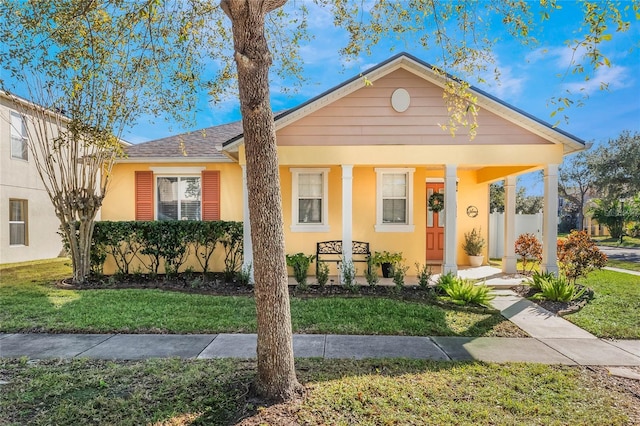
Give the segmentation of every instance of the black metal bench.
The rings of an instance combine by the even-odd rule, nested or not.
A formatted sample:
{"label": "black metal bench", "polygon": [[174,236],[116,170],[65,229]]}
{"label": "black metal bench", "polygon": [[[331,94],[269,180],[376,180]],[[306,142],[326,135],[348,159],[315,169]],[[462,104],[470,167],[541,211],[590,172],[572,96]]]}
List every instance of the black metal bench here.
{"label": "black metal bench", "polygon": [[[321,262],[335,262],[338,267],[343,258],[343,245],[341,240],[336,240],[332,241],[317,242],[316,259],[316,274],[318,274],[319,264]],[[368,242],[352,241],[352,259],[354,263],[359,262],[367,264],[367,272],[371,272],[369,270],[370,266],[369,261],[371,254]]]}

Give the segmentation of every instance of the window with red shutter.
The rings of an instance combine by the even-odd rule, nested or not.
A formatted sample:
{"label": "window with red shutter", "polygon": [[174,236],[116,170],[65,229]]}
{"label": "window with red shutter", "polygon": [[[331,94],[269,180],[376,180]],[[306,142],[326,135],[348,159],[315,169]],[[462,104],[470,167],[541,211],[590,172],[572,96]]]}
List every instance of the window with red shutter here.
{"label": "window with red shutter", "polygon": [[135,171],[135,220],[154,220],[153,171]]}
{"label": "window with red shutter", "polygon": [[202,171],[202,220],[220,220],[220,171]]}

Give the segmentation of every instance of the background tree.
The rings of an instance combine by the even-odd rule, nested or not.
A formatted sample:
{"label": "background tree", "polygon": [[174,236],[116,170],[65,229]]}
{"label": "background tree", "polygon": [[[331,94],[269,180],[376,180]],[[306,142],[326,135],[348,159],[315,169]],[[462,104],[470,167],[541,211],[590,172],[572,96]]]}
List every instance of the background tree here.
{"label": "background tree", "polygon": [[586,157],[587,167],[593,187],[598,188],[599,199],[594,200],[595,204],[590,211],[593,218],[606,227],[613,238],[622,240],[629,224],[637,221],[638,206],[636,202],[640,193],[640,133],[632,133],[625,130],[620,136],[603,144]]}
{"label": "background tree", "polygon": [[598,147],[588,158],[588,167],[592,174],[592,179],[602,192],[603,197],[608,200],[632,198],[640,192],[640,133],[625,131],[618,137]]}
{"label": "background tree", "polygon": [[[521,214],[535,214],[540,212],[543,207],[543,197],[531,195],[527,195],[525,187],[519,186],[516,191],[516,213]],[[490,212],[495,212],[504,213],[504,208],[505,196],[504,181],[490,184]]]}
{"label": "background tree", "polygon": [[[29,122],[26,127],[31,155],[61,224],[60,228],[67,242],[73,265],[73,281],[77,283],[85,280],[90,271],[90,248],[95,218],[107,191],[112,164],[121,151],[120,135],[124,128],[131,125],[144,113],[153,113],[161,109],[191,110],[191,100],[185,96],[196,86],[190,84],[191,62],[182,60],[190,51],[189,46],[178,46],[179,33],[162,31],[161,21],[162,15],[158,2],[151,0],[143,2],[100,2],[84,0],[56,0],[44,2],[5,1],[0,3],[0,37],[4,41],[0,56],[4,67],[9,69],[14,79],[22,84],[33,104],[12,95],[13,103]],[[13,89],[0,80],[3,90]]]}
{"label": "background tree", "polygon": [[583,151],[566,159],[561,166],[559,172],[558,186],[559,194],[564,198],[567,203],[563,208],[564,214],[568,214],[572,218],[575,214],[576,220],[573,229],[584,230],[584,214],[589,193],[592,195],[595,188],[595,182],[594,175],[589,167],[590,159],[594,154],[587,151]]}

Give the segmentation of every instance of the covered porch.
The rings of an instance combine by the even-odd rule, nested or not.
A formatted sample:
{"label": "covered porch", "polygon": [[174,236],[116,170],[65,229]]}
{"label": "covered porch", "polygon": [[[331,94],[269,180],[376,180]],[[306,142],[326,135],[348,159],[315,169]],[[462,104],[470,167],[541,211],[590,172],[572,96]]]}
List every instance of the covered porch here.
{"label": "covered porch", "polygon": [[[505,182],[504,246],[505,250],[500,273],[516,274],[515,231],[516,174],[501,176],[498,170],[514,172],[514,168],[466,166],[460,167],[454,164],[407,167],[379,167],[368,165],[332,165],[320,167],[301,167],[309,164],[296,164],[292,166],[281,166],[281,172],[287,253],[315,254],[318,241],[339,240],[343,246],[342,258],[348,262],[353,256],[351,248],[354,241],[365,241],[370,244],[371,253],[385,251],[402,253],[405,265],[410,267],[406,282],[410,284],[415,263],[431,265],[435,272],[454,273],[467,268],[468,260],[462,249],[464,234],[474,229],[480,229],[484,238],[488,241],[489,183],[503,178]],[[547,164],[544,168],[543,260],[542,269],[557,273],[556,247],[557,233],[557,164]],[[244,266],[249,267],[253,259],[247,194],[244,190]],[[439,185],[446,209],[434,214],[427,206],[432,191],[429,186],[435,183]],[[430,227],[439,225],[440,229],[441,257],[433,257],[428,233]],[[316,179],[313,207],[301,193],[309,184],[310,180]],[[391,195],[385,194],[386,176],[401,190],[391,188]],[[387,200],[391,200],[389,212],[398,215],[389,218],[385,210]],[[485,267],[488,263],[488,249],[485,247]],[[312,213],[303,219],[303,208]],[[338,271],[334,266],[330,274],[337,277]],[[358,275],[364,275],[363,268],[359,266]],[[309,274],[313,275],[315,269],[310,267]]]}

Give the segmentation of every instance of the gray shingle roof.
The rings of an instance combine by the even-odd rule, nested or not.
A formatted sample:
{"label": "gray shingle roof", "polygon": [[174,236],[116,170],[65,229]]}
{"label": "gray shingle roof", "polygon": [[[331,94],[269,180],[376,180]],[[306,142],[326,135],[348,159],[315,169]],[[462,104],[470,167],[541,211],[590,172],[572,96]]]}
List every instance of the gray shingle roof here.
{"label": "gray shingle roof", "polygon": [[228,158],[215,147],[218,146],[230,139],[234,138],[243,132],[241,120],[230,123],[206,128],[164,138],[133,145],[125,149],[129,159],[144,158],[193,158],[224,159]]}

